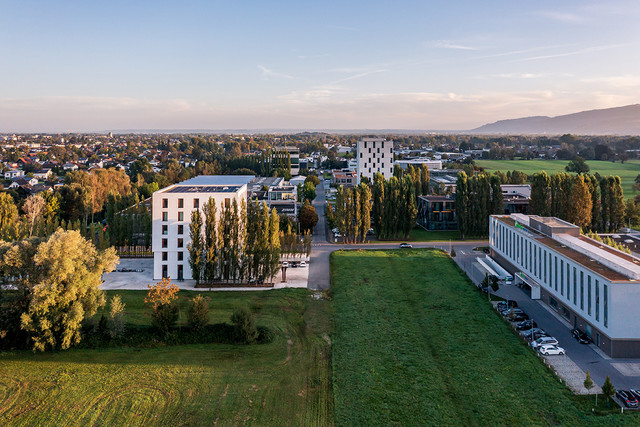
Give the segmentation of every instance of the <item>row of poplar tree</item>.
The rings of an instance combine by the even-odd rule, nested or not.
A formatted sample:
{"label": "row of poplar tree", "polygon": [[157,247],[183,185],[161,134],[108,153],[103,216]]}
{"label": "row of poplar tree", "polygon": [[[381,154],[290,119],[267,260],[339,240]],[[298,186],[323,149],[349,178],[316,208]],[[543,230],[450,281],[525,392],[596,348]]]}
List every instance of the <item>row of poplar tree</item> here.
{"label": "row of poplar tree", "polygon": [[190,266],[192,270],[192,276],[196,283],[243,282],[251,278],[273,278],[278,270],[280,257],[280,248],[279,217],[274,209],[270,212],[265,202],[261,204],[255,201],[243,202],[239,206],[236,200],[228,205],[221,205],[218,213],[214,198],[210,198],[202,209],[202,213],[197,209],[192,212],[191,217],[190,232],[191,242],[188,246]]}
{"label": "row of poplar tree", "polygon": [[356,187],[350,188],[338,187],[335,200],[335,209],[328,210],[331,221],[341,234],[344,243],[349,243],[364,242],[368,231],[371,227],[371,189],[366,183],[362,183]]}
{"label": "row of poplar tree", "polygon": [[387,180],[378,172],[374,177],[372,193],[373,199],[373,210],[372,217],[376,234],[379,239],[408,238],[411,231],[415,225],[418,213],[417,198],[423,191],[421,185],[419,191],[411,174],[406,173],[400,178],[394,176]]}
{"label": "row of poplar tree", "polygon": [[488,234],[489,220],[489,215],[496,214],[503,214],[503,199],[500,176],[482,173],[470,177],[462,170],[458,175],[456,186],[455,200],[456,208],[456,216],[460,233],[462,238],[473,236],[484,236]]}
{"label": "row of poplar tree", "polygon": [[575,176],[564,173],[558,173],[550,176],[545,171],[533,174],[530,208],[532,214],[543,216],[554,216],[580,226],[582,229],[597,232],[615,232],[624,225],[626,207],[620,177],[616,176],[601,177],[588,174],[582,174]]}

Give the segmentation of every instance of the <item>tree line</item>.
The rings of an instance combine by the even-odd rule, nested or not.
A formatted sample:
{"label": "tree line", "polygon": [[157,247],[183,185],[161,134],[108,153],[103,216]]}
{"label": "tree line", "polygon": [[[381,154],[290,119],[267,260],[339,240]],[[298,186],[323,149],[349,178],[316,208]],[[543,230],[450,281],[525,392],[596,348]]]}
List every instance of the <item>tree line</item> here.
{"label": "tree line", "polygon": [[265,201],[261,204],[254,201],[238,204],[236,200],[228,205],[221,204],[219,214],[214,199],[210,198],[201,211],[195,209],[191,215],[190,234],[191,242],[188,246],[189,256],[189,264],[192,270],[192,276],[198,286],[199,282],[214,283],[222,281],[235,283],[249,279],[272,279],[278,270],[280,255],[280,245],[279,218],[274,208],[270,213]]}
{"label": "tree line", "polygon": [[335,204],[335,209],[328,207],[327,213],[330,221],[339,231],[344,243],[351,243],[364,242],[367,234],[371,226],[371,189],[366,183],[362,183],[354,188],[346,188],[339,186],[336,193]]}
{"label": "tree line", "polygon": [[416,186],[414,177],[410,174],[403,174],[402,178],[392,177],[386,181],[381,173],[377,173],[374,177],[372,193],[373,199],[373,211],[372,216],[375,233],[379,239],[392,239],[400,237],[407,238],[415,225],[418,211],[417,206],[417,195],[422,194],[422,185],[419,191]]}
{"label": "tree line", "polygon": [[489,215],[503,213],[503,198],[501,186],[501,177],[498,175],[491,175],[483,173],[468,177],[464,171],[460,171],[458,175],[456,186],[455,202],[456,206],[456,214],[459,230],[463,239],[470,236],[488,236],[489,219]]}
{"label": "tree line", "polygon": [[625,202],[620,177],[616,176],[600,177],[596,175],[583,174],[572,176],[565,173],[558,173],[550,176],[545,171],[533,174],[530,209],[532,214],[543,216],[554,216],[575,224],[586,230],[597,232],[615,232],[624,225],[628,208],[630,214],[635,208],[633,201]]}

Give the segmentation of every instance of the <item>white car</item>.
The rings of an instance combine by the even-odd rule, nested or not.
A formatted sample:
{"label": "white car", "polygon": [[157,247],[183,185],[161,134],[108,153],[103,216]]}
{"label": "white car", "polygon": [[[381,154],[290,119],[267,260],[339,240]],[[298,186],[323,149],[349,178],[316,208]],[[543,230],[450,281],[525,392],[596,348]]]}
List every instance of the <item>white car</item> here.
{"label": "white car", "polygon": [[564,355],[566,351],[562,348],[554,345],[546,344],[547,345],[542,345],[538,347],[538,350],[541,354],[546,355]]}
{"label": "white car", "polygon": [[290,266],[289,263],[290,262],[285,261],[283,262],[282,263],[282,267],[287,268]]}
{"label": "white car", "polygon": [[554,337],[540,337],[531,343],[531,345],[534,349],[542,345],[558,345],[558,340]]}
{"label": "white car", "polygon": [[307,267],[307,265],[306,261],[301,261],[299,265],[301,267]]}

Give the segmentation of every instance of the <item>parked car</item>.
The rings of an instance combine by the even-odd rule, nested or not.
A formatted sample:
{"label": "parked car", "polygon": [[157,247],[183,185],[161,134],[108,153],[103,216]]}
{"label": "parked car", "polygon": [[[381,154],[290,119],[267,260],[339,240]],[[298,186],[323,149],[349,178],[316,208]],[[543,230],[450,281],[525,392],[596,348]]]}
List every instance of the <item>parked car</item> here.
{"label": "parked car", "polygon": [[640,389],[630,389],[629,391],[633,394],[636,399],[640,399]]}
{"label": "parked car", "polygon": [[517,302],[513,300],[505,300],[507,301],[502,301],[498,302],[497,307],[499,310],[503,310],[512,307],[517,308],[518,306]]}
{"label": "parked car", "polygon": [[523,310],[518,308],[508,308],[501,311],[501,314],[506,317],[512,315],[518,315],[525,314]]}
{"label": "parked car", "polygon": [[589,344],[591,341],[589,337],[588,337],[586,333],[578,329],[572,329],[571,332],[574,337],[579,343],[584,344]]}
{"label": "parked car", "polygon": [[486,286],[478,286],[478,289],[483,293],[487,293],[489,288]]}
{"label": "parked car", "polygon": [[535,321],[531,320],[525,320],[523,321],[517,325],[517,329],[520,330],[528,330],[534,327],[537,327],[537,325]]}
{"label": "parked car", "polygon": [[282,266],[283,268],[287,268],[289,267],[289,263],[287,261],[283,261],[285,262],[282,262]]}
{"label": "parked car", "polygon": [[300,261],[300,262],[299,266],[302,267],[307,267],[307,262],[305,261]]}
{"label": "parked car", "polygon": [[546,332],[542,329],[536,327],[526,331],[522,332],[522,336],[528,339],[529,340],[534,340],[540,337],[541,336],[546,336]]}
{"label": "parked car", "polygon": [[538,350],[541,354],[546,355],[564,355],[565,351],[563,348],[553,345],[546,344],[548,345],[542,345],[538,347]]}
{"label": "parked car", "polygon": [[540,337],[531,343],[531,345],[534,349],[543,345],[558,345],[558,340],[554,337]]}
{"label": "parked car", "polygon": [[529,316],[525,313],[524,312],[520,313],[512,314],[509,316],[509,320],[513,322],[520,322],[525,320],[529,320]]}
{"label": "parked car", "polygon": [[624,403],[626,407],[634,408],[638,408],[639,404],[638,399],[630,391],[622,390],[618,390],[616,393],[616,397]]}
{"label": "parked car", "polygon": [[408,243],[401,243],[400,246],[400,248],[412,248],[412,245]]}

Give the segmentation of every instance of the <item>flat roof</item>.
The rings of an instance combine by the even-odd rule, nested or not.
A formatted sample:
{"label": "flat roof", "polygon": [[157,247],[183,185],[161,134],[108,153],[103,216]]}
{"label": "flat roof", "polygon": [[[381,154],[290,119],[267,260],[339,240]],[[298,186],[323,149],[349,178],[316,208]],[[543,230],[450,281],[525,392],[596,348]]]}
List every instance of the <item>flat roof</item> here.
{"label": "flat roof", "polygon": [[[635,280],[626,275],[614,270],[595,260],[589,253],[601,248],[597,247],[589,240],[587,243],[594,248],[584,247],[585,252],[579,252],[552,238],[544,235],[519,221],[518,224],[528,232],[529,236],[548,247],[574,261],[597,274],[599,274],[609,280],[616,282],[629,282]],[[515,227],[515,220],[508,216],[498,216],[497,219],[512,227]],[[619,254],[614,254],[619,258],[624,258]],[[564,236],[574,237],[566,234],[562,234],[563,238]],[[566,226],[566,223],[561,225]]]}
{"label": "flat roof", "polygon": [[201,175],[176,184],[176,186],[221,186],[236,185],[241,186],[249,183],[256,178],[252,175]]}
{"label": "flat roof", "polygon": [[211,185],[202,185],[198,186],[194,185],[180,185],[169,188],[165,191],[161,191],[164,193],[234,193],[238,191],[242,188],[242,185],[231,185],[227,186],[219,185],[215,186]]}

